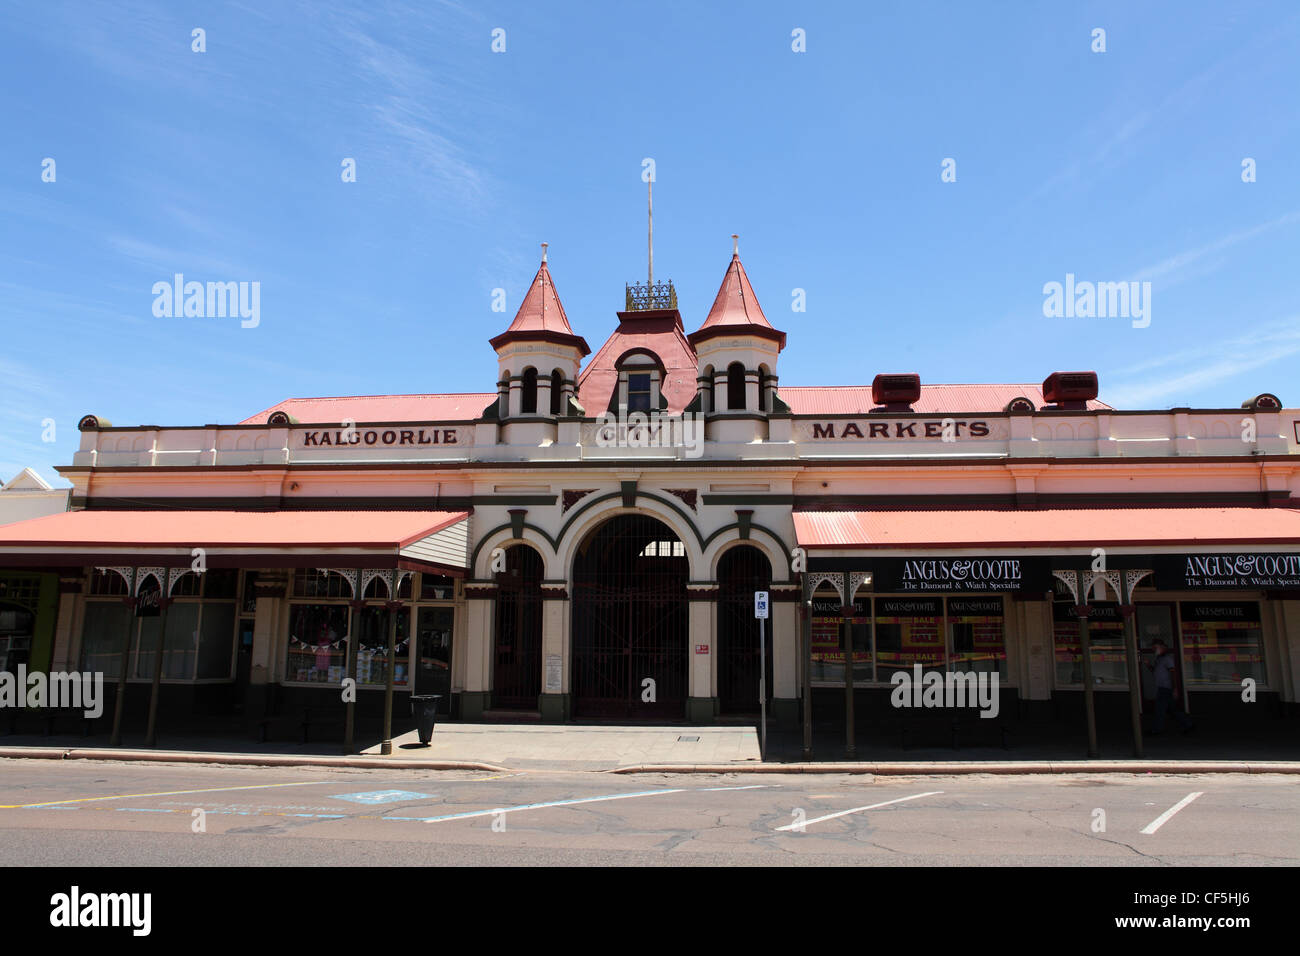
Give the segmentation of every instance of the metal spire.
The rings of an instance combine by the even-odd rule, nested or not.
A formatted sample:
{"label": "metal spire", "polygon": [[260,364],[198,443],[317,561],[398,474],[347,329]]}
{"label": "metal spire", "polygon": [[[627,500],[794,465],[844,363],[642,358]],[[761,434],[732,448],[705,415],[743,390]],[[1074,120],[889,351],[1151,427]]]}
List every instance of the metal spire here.
{"label": "metal spire", "polygon": [[653,288],[653,215],[652,190],[653,178],[647,180],[648,195],[648,287]]}
{"label": "metal spire", "polygon": [[548,242],[542,242],[541,245],[542,250],[542,254],[541,261],[546,264],[547,261],[547,252]]}

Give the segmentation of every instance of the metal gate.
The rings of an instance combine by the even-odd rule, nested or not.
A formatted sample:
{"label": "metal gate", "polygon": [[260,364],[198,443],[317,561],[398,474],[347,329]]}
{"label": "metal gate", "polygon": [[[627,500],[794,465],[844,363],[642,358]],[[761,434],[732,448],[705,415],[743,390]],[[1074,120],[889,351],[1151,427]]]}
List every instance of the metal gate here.
{"label": "metal gate", "polygon": [[[718,571],[719,593],[717,603],[717,655],[719,712],[730,714],[759,713],[759,672],[760,668],[759,625],[754,616],[754,591],[770,591],[771,569],[767,557],[756,547],[742,545],[729,550],[720,559]],[[769,701],[772,693],[772,620],[768,619],[766,630],[767,654],[767,688]]]}
{"label": "metal gate", "polygon": [[541,557],[530,547],[515,545],[506,551],[506,569],[496,575],[497,590],[495,632],[493,706],[497,708],[538,710],[541,687],[541,660],[542,622],[541,585],[543,571]]}
{"label": "metal gate", "polygon": [[689,621],[686,593],[690,567],[682,544],[665,524],[647,516],[631,515],[614,518],[588,537],[575,560],[572,641],[573,667],[573,704],[575,716],[635,719],[679,719],[684,717],[687,688]]}

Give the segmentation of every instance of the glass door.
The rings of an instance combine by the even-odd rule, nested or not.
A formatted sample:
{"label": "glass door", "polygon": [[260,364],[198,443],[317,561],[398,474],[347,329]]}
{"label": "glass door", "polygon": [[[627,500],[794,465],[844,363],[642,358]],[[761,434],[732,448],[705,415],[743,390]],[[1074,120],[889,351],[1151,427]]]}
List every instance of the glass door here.
{"label": "glass door", "polygon": [[451,693],[452,644],[454,628],[454,609],[450,607],[426,607],[419,607],[418,615],[414,693],[418,695],[438,694],[443,696],[438,703],[438,714],[450,714]]}
{"label": "glass door", "polygon": [[1180,700],[1182,692],[1181,669],[1179,665],[1181,659],[1177,633],[1175,625],[1174,608],[1172,604],[1138,604],[1136,609],[1137,637],[1144,709],[1149,712],[1154,709],[1155,691],[1154,672],[1150,666],[1154,661],[1156,655],[1152,644],[1157,638],[1163,640],[1174,660],[1176,669],[1176,700]]}

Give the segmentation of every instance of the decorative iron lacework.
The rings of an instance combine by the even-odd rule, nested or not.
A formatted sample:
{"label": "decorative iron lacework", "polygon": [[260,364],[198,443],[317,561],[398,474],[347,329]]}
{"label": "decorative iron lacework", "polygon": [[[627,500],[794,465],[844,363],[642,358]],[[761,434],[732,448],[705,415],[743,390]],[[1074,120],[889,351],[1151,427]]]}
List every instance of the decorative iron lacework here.
{"label": "decorative iron lacework", "polygon": [[660,282],[652,285],[642,284],[626,284],[625,311],[639,311],[677,308],[677,296],[671,280],[666,283]]}
{"label": "decorative iron lacework", "polygon": [[697,493],[696,489],[664,489],[669,493],[683,500],[693,511],[697,509]]}

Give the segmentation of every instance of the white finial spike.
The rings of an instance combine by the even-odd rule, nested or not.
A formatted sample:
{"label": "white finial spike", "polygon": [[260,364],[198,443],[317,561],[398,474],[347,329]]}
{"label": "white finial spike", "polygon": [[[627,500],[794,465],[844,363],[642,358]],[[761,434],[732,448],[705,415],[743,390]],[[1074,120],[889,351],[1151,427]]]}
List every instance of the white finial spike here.
{"label": "white finial spike", "polygon": [[545,263],[547,262],[547,252],[548,242],[541,242],[542,254],[542,262]]}
{"label": "white finial spike", "polygon": [[732,234],[733,242],[733,256],[738,256],[738,234]]}

